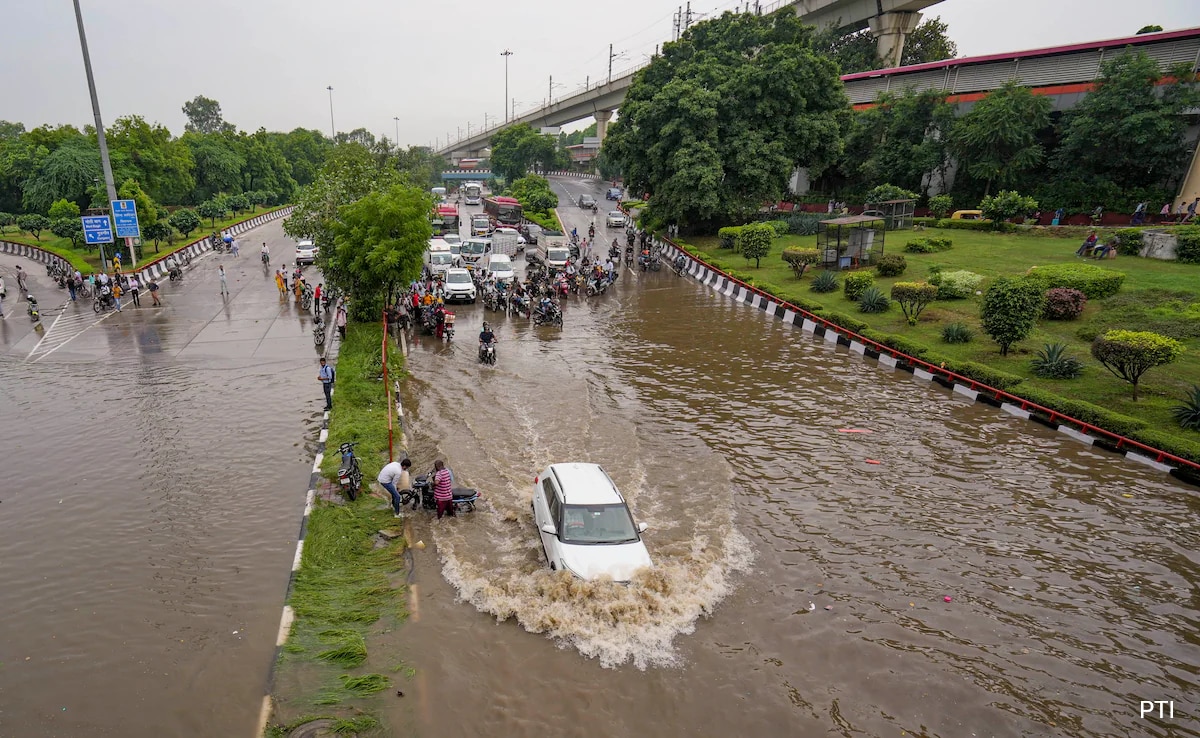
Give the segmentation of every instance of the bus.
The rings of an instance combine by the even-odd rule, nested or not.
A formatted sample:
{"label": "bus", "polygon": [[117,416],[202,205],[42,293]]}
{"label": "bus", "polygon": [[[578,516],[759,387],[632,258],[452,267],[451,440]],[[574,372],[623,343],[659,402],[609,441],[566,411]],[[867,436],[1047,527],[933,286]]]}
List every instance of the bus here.
{"label": "bus", "polygon": [[499,196],[494,196],[484,199],[484,211],[495,220],[501,223],[512,225],[519,225],[523,219],[522,205],[515,198]]}
{"label": "bus", "polygon": [[432,221],[434,233],[438,235],[445,233],[457,233],[459,225],[459,215],[457,207],[453,205],[442,204],[435,206]]}
{"label": "bus", "polygon": [[464,184],[462,191],[467,205],[479,205],[482,201],[482,196],[483,186],[481,182],[473,181],[469,181]]}

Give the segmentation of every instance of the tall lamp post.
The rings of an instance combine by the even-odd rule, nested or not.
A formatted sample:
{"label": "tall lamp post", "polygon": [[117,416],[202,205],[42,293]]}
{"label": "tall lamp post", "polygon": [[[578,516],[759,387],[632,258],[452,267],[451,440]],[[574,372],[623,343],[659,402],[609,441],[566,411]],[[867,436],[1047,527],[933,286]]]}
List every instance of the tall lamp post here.
{"label": "tall lamp post", "polygon": [[399,119],[397,115],[392,119],[395,121],[396,131],[396,137],[395,142],[398,148],[398,123]]}
{"label": "tall lamp post", "polygon": [[[505,100],[507,103],[509,90],[508,85],[508,58],[514,53],[507,49],[499,54],[504,57],[505,61]],[[509,121],[506,115],[506,123]],[[507,105],[504,106],[507,110]]]}
{"label": "tall lamp post", "polygon": [[331,122],[331,139],[335,139],[336,137],[334,122],[334,117],[332,95],[333,90],[332,86],[326,86],[329,93],[330,110]]}
{"label": "tall lamp post", "polygon": [[[117,199],[115,184],[104,131],[85,33],[79,0],[74,0],[74,6],[86,75],[91,99],[104,179],[108,196],[110,203]],[[105,264],[106,259],[104,245],[99,244],[101,264]],[[134,262],[131,243],[131,266]]]}

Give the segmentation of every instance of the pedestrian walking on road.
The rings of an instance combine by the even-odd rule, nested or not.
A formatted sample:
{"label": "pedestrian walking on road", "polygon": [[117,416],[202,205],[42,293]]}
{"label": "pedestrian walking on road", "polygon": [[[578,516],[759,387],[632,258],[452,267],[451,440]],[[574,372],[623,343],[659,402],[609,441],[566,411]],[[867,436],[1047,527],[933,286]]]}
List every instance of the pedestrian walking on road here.
{"label": "pedestrian walking on road", "polygon": [[121,257],[119,252],[114,254],[112,262],[115,272],[119,273],[121,268]]}
{"label": "pedestrian walking on road", "polygon": [[221,294],[227,298],[229,294],[227,283],[226,272],[221,264],[219,268],[220,286]]}
{"label": "pedestrian walking on road", "polygon": [[434,498],[437,504],[437,518],[441,519],[445,513],[454,518],[455,514],[453,506],[453,481],[451,473],[445,466],[443,461],[439,459],[434,463],[433,488]]}
{"label": "pedestrian walking on road", "polygon": [[117,280],[113,280],[111,291],[114,303],[115,306],[118,312],[122,312],[121,297],[122,293],[122,289]]}
{"label": "pedestrian walking on road", "polygon": [[129,276],[128,283],[128,289],[132,302],[135,307],[140,307],[140,288],[141,286],[136,274]]}
{"label": "pedestrian walking on road", "polygon": [[344,340],[346,336],[347,312],[345,304],[344,302],[339,304],[335,317],[335,324],[338,330],[340,338]]}
{"label": "pedestrian walking on road", "polygon": [[321,356],[320,361],[320,367],[317,379],[321,382],[326,401],[326,405],[324,409],[327,411],[332,409],[332,399],[331,394],[335,380],[335,373],[334,368],[328,365],[325,358]]}
{"label": "pedestrian walking on road", "polygon": [[275,275],[275,279],[281,298],[285,298],[287,290],[285,279],[280,270],[277,268]]}
{"label": "pedestrian walking on road", "polygon": [[6,293],[2,276],[0,276],[0,318],[3,318],[3,299],[6,297]]}
{"label": "pedestrian walking on road", "polygon": [[152,277],[147,285],[150,292],[152,300],[152,306],[159,306],[162,304],[158,294],[159,290],[159,285]]}
{"label": "pedestrian walking on road", "polygon": [[16,265],[16,276],[19,292],[22,296],[28,294],[27,279],[27,274],[20,265]]}
{"label": "pedestrian walking on road", "polygon": [[70,299],[74,303],[77,297],[77,284],[74,277],[68,277],[66,281]]}

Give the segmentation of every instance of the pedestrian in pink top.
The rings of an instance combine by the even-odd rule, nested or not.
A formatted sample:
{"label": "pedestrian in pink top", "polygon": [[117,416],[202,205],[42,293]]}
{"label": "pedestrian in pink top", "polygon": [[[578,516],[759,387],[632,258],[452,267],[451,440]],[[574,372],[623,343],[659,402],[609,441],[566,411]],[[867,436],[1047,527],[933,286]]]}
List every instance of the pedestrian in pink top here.
{"label": "pedestrian in pink top", "polygon": [[433,493],[437,506],[437,518],[441,519],[444,514],[455,517],[455,512],[453,507],[452,478],[450,471],[446,468],[442,460],[436,460],[434,466]]}

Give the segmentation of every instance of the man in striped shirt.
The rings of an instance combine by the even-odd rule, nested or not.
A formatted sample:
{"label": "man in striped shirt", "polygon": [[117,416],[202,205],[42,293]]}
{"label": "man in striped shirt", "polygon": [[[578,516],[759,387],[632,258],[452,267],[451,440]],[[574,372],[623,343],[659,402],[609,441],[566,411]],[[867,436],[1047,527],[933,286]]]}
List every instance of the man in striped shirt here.
{"label": "man in striped shirt", "polygon": [[455,512],[452,500],[452,495],[453,482],[451,473],[445,466],[444,462],[439,459],[434,463],[433,488],[433,493],[437,506],[437,518],[441,519],[444,514],[455,517]]}

